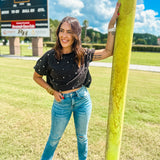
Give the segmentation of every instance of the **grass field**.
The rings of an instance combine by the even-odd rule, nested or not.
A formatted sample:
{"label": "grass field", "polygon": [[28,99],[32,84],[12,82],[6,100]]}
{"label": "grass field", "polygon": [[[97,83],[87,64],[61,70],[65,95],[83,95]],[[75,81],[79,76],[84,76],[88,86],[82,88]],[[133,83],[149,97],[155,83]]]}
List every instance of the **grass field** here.
{"label": "grass field", "polygon": [[[133,52],[132,51],[131,56],[130,64],[145,65],[154,66],[160,66],[160,53],[144,52]],[[110,62],[111,64],[112,60],[112,57],[110,57],[107,59],[102,60],[102,62]]]}
{"label": "grass field", "polygon": [[[32,44],[29,43],[29,44],[20,45],[20,56],[32,56]],[[10,46],[5,45],[7,46],[2,45],[4,46],[0,46],[0,55],[3,55],[10,54],[9,47]],[[47,47],[43,47],[43,52],[45,52],[49,50],[50,49],[52,48]]]}
{"label": "grass field", "polygon": [[[34,61],[16,60],[4,58],[0,58],[0,139],[0,160],[39,160],[43,150],[49,134],[50,124],[50,113],[53,97],[40,87],[32,80]],[[160,101],[159,102],[160,94],[160,73],[136,71],[130,70],[129,76],[126,105],[124,123],[121,152],[121,160],[159,160],[160,156]],[[92,114],[88,131],[89,147],[88,160],[104,160],[105,144],[107,119],[109,92],[111,70],[110,68],[90,67],[93,81],[89,91],[91,95],[93,106]],[[74,128],[73,120],[72,118],[60,142],[56,152],[56,160],[77,160],[76,138]]]}

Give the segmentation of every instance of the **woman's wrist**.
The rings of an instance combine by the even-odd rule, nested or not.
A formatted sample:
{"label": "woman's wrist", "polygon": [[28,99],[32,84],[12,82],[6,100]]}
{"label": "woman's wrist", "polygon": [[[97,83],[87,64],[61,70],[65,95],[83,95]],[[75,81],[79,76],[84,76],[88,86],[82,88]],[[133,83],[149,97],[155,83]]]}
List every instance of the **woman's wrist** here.
{"label": "woman's wrist", "polygon": [[116,29],[116,27],[111,27],[113,28],[108,28],[108,34],[111,33],[113,35],[115,35]]}
{"label": "woman's wrist", "polygon": [[112,27],[114,28],[109,28],[108,30],[108,34],[110,32],[116,32],[116,27]]}
{"label": "woman's wrist", "polygon": [[49,86],[48,87],[47,85],[46,90],[49,94],[54,95],[55,90]]}
{"label": "woman's wrist", "polygon": [[114,27],[114,23],[111,23],[111,20],[108,26],[108,33],[111,32],[115,32],[116,31],[116,27]]}

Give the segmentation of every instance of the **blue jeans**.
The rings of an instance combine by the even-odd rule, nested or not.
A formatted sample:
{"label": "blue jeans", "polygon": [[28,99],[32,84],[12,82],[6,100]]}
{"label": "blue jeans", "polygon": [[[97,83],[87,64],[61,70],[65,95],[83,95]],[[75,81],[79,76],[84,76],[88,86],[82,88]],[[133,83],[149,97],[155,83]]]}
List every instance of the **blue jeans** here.
{"label": "blue jeans", "polygon": [[42,156],[40,160],[52,160],[55,151],[58,144],[71,117],[72,111],[73,113],[74,121],[76,132],[77,140],[78,152],[79,160],[85,160],[87,159],[88,147],[88,142],[87,135],[88,125],[91,113],[92,107],[91,101],[89,93],[85,87],[81,87],[79,90],[67,94],[63,94],[64,98],[59,102],[58,103],[55,99],[52,107],[51,128],[50,135],[49,137]]}

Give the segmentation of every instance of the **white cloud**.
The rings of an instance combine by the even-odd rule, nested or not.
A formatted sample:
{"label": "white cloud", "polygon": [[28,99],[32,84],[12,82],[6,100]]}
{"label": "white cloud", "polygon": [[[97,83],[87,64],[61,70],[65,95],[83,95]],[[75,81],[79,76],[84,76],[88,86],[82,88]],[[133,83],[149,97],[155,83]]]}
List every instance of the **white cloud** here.
{"label": "white cloud", "polygon": [[[52,3],[51,0],[49,4],[50,14],[53,19],[57,19],[61,20],[65,15],[72,16],[78,18],[81,24],[82,24],[86,18],[89,22],[89,26],[104,33],[107,33],[108,24],[112,16],[113,15],[117,0],[99,0],[101,1],[95,0],[72,0],[68,1],[64,0],[56,0]],[[144,0],[137,0],[136,12],[135,19],[134,32],[137,33],[150,33],[156,35],[160,35],[160,17],[156,11],[149,9],[151,10],[146,10],[144,4]]]}
{"label": "white cloud", "polygon": [[[150,9],[151,10],[145,10],[144,2],[145,1],[141,0],[136,1],[138,2],[136,8],[135,22],[134,31],[136,33],[150,33],[156,35],[160,35],[160,17],[158,17],[158,12],[155,11]],[[97,21],[99,21],[96,26],[101,32],[105,33],[107,32],[108,24],[114,12],[116,2],[114,1],[115,2],[108,0],[102,0],[100,1],[94,1],[95,13]]]}
{"label": "white cloud", "polygon": [[106,19],[107,19],[113,15],[115,7],[113,5],[110,0],[103,0],[99,1],[96,1],[95,6],[95,11],[97,15],[97,16],[101,16],[101,18]]}
{"label": "white cloud", "polygon": [[[160,18],[156,16],[158,16],[158,12],[155,11],[150,9],[151,10],[145,10],[145,7],[143,3],[143,0],[138,0],[138,4],[139,3],[136,7],[135,23],[134,28],[134,32],[137,33],[150,33],[156,35],[160,35]],[[98,23],[96,23],[96,26],[101,32],[106,33],[107,33],[108,24],[114,12],[116,2],[112,2],[109,0],[104,0],[100,1],[94,1],[95,12],[94,15],[96,15],[96,21],[97,19]]]}
{"label": "white cloud", "polygon": [[[101,1],[93,0],[87,0],[87,2],[85,2],[85,7],[88,6],[90,6],[86,8],[88,9],[84,8],[87,10],[87,17],[89,21],[89,25],[93,27],[91,28],[97,29],[95,30],[100,31],[104,33],[107,33],[108,24],[114,12],[116,4],[117,1],[115,0],[99,0]],[[85,16],[85,13],[84,14]]]}
{"label": "white cloud", "polygon": [[94,29],[92,30],[100,32],[100,30],[98,28],[88,27],[88,29]]}
{"label": "white cloud", "polygon": [[108,26],[109,22],[105,23],[104,23],[101,28],[101,29],[103,33],[107,33],[108,31]]}
{"label": "white cloud", "polygon": [[84,14],[80,13],[80,11],[84,6],[83,2],[80,0],[70,0],[66,2],[66,0],[60,0],[58,1],[59,5],[60,5],[71,10],[71,13],[69,14],[76,16],[81,16]]}
{"label": "white cloud", "polygon": [[72,10],[71,15],[78,16],[82,16],[84,14],[80,13],[81,12],[77,9],[78,10],[74,9],[76,10]]}
{"label": "white cloud", "polygon": [[145,8],[144,4],[139,4],[141,5],[137,5],[136,10],[135,21],[134,32],[142,33],[146,32],[147,33],[151,33],[156,35],[160,35],[160,20],[157,20],[159,19],[155,17],[158,15],[158,12],[154,12],[156,11],[149,9],[151,10],[145,10]]}
{"label": "white cloud", "polygon": [[67,8],[73,9],[71,8],[79,10],[83,8],[84,6],[83,2],[80,0],[67,0],[69,1],[63,0],[59,0],[58,3],[63,6]]}

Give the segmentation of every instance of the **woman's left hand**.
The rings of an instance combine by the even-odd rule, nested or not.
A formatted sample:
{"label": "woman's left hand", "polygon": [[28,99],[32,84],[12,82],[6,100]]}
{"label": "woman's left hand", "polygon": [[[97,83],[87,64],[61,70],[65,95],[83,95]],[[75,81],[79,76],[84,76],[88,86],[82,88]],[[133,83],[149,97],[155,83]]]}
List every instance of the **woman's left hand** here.
{"label": "woman's left hand", "polygon": [[113,15],[109,23],[108,28],[113,28],[116,22],[116,21],[120,14],[119,13],[119,8],[121,4],[122,3],[117,2],[115,10]]}

